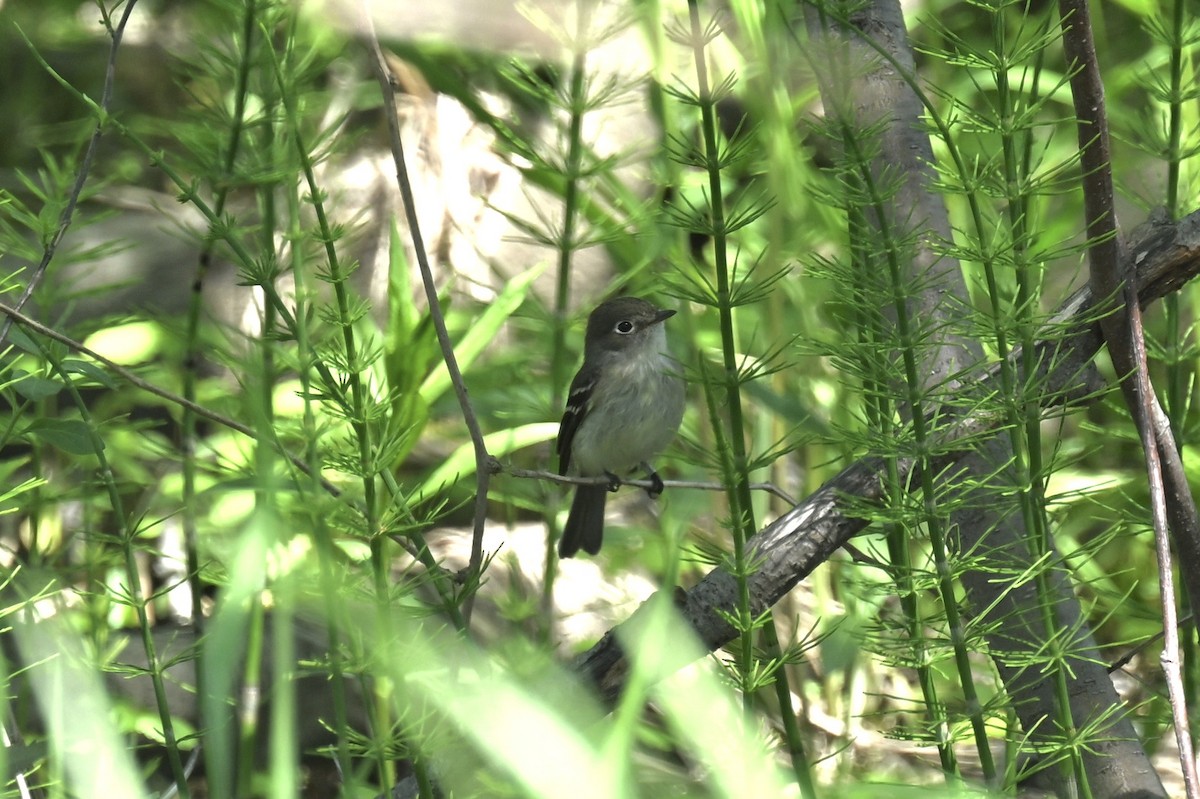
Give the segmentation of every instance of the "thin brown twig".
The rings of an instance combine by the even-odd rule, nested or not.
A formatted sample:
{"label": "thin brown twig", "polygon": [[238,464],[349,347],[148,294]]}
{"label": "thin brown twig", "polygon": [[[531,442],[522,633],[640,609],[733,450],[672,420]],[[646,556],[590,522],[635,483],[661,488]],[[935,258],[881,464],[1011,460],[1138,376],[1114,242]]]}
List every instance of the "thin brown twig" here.
{"label": "thin brown twig", "polygon": [[[397,183],[402,197],[405,214],[432,320],[441,351],[474,449],[476,465],[476,487],[472,544],[469,565],[470,573],[478,581],[483,561],[483,542],[491,471],[488,466],[492,459],[487,450],[482,431],[470,401],[464,379],[456,358],[442,312],[433,275],[420,229],[414,195],[408,173],[399,124],[399,113],[395,101],[395,84],[378,40],[369,10],[364,3],[361,7],[362,31],[382,97],[391,150],[397,173]],[[465,598],[462,608],[463,620],[469,625],[475,596],[472,591]]]}
{"label": "thin brown twig", "polygon": [[1160,585],[1159,591],[1163,617],[1163,649],[1160,659],[1168,691],[1185,788],[1190,799],[1200,796],[1200,790],[1191,738],[1186,694],[1179,659],[1180,648],[1170,540],[1168,530],[1166,501],[1160,452],[1151,420],[1157,410],[1161,413],[1148,373],[1141,313],[1132,281],[1126,281],[1125,299],[1130,318],[1132,353],[1136,366],[1134,375],[1135,391],[1140,399],[1138,427],[1146,461]]}
{"label": "thin brown twig", "polygon": [[[656,488],[657,484],[647,479],[629,479],[617,477],[614,481],[607,477],[589,477],[567,476],[544,470],[532,470],[500,466],[499,471],[518,478],[546,480],[569,485],[609,485],[613,483],[624,486],[631,486],[646,489]],[[682,480],[662,480],[661,485],[665,488],[672,488],[717,491],[727,491],[727,486],[717,482]],[[750,489],[770,493],[792,506],[796,505],[796,500],[772,482],[750,483]]]}
{"label": "thin brown twig", "polygon": [[[1178,656],[1180,651],[1176,627],[1176,606],[1163,461],[1180,458],[1169,426],[1154,423],[1162,412],[1147,370],[1144,335],[1137,295],[1136,272],[1122,270],[1123,256],[1116,216],[1104,88],[1094,44],[1088,0],[1059,0],[1064,50],[1071,72],[1070,82],[1077,123],[1088,239],[1089,283],[1094,297],[1122,301],[1122,313],[1110,314],[1100,321],[1107,348],[1120,376],[1125,402],[1138,428],[1147,470],[1158,563],[1164,627],[1164,649],[1161,660],[1168,691],[1185,788],[1189,799],[1200,797],[1200,784],[1192,751],[1186,696]],[[1164,472],[1172,483],[1171,498],[1181,509],[1172,514],[1176,522],[1174,532],[1183,552],[1194,550],[1199,531],[1186,520],[1196,518],[1195,503],[1187,486],[1176,484],[1183,470],[1172,467]],[[1192,595],[1192,603],[1200,602],[1200,597]]]}
{"label": "thin brown twig", "polygon": [[[137,0],[129,0],[117,25],[112,30],[112,40],[109,51],[101,97],[98,107],[100,112],[96,127],[87,145],[72,188],[61,214],[54,234],[44,247],[41,260],[30,276],[26,286],[14,307],[19,311],[24,307],[43,278],[60,244],[72,222],[74,213],[89,175],[93,159],[105,126],[105,119],[111,100],[115,75],[116,57],[126,26]],[[11,315],[0,327],[0,348],[6,339],[13,322]]]}

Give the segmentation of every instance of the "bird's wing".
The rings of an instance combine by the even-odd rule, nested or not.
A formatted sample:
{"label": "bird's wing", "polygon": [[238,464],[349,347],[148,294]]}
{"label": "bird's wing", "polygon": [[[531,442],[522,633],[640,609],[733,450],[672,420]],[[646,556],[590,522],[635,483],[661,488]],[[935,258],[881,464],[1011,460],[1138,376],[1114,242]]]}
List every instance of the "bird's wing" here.
{"label": "bird's wing", "polygon": [[556,451],[559,456],[559,473],[565,475],[569,466],[572,443],[580,425],[588,413],[590,401],[595,384],[595,372],[581,369],[573,380],[569,391],[566,408],[560,424],[556,445]]}

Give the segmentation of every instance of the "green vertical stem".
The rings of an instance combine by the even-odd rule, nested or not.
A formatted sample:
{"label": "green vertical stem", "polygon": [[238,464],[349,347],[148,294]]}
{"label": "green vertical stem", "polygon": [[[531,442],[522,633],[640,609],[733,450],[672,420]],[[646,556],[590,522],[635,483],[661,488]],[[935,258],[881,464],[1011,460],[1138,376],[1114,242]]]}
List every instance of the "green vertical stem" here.
{"label": "green vertical stem", "polygon": [[[1019,149],[1014,121],[1021,115],[1021,97],[1010,88],[1006,24],[1000,7],[995,12],[993,27],[995,51],[1001,58],[993,72],[996,82],[1008,228],[1016,285],[1014,313],[1021,350],[1020,375],[1014,375],[1006,368],[1003,381],[1010,400],[1010,434],[1019,489],[1018,499],[1033,561],[1045,563],[1045,556],[1053,551],[1046,514],[1045,479],[1047,468],[1042,459],[1041,404],[1030,383],[1037,379],[1038,367],[1036,344],[1041,283],[1029,258],[1029,228],[1030,200],[1024,183],[1028,175],[1027,147]],[[1075,741],[1076,735],[1065,669],[1062,631],[1055,612],[1055,597],[1046,568],[1039,568],[1034,577],[1048,648],[1058,717],[1056,721],[1065,741]],[[1063,766],[1087,796],[1087,781],[1082,751],[1073,745]],[[999,310],[996,314],[996,329],[1001,359],[1008,359]],[[992,295],[993,308],[999,308],[1000,296]],[[1036,82],[1032,88],[1036,100]]]}
{"label": "green vertical stem", "polygon": [[[269,636],[264,635],[264,645],[269,646],[271,670],[269,705],[268,751],[271,794],[280,799],[288,799],[298,793],[299,758],[296,749],[296,719],[294,599],[292,574],[285,573],[278,576],[271,588],[274,598]],[[277,369],[274,354],[277,314],[273,306],[267,303],[263,310],[260,342],[261,364],[256,378],[258,393],[256,415],[263,431],[255,450],[256,478],[256,501],[259,519],[270,526],[267,537],[278,550],[286,550],[288,538],[276,512],[276,452],[268,443],[276,426],[273,403]],[[280,228],[276,198],[278,187],[272,180],[259,186],[260,224],[260,251],[276,262],[275,232]],[[263,150],[271,154],[272,164],[283,164],[286,159],[286,143],[278,130],[279,120],[273,117],[264,126]],[[289,46],[294,39],[289,30],[286,40]]]}
{"label": "green vertical stem", "polygon": [[[298,739],[299,720],[297,713],[295,628],[294,619],[295,586],[293,573],[279,575],[272,587],[275,602],[270,629],[272,676],[272,689],[269,697],[270,721],[269,734],[270,792],[277,799],[292,799],[300,794]],[[283,528],[273,514],[269,517],[274,528],[272,532],[278,546],[286,545]]]}
{"label": "green vertical stem", "polygon": [[[272,63],[280,90],[280,97],[287,116],[288,128],[298,156],[316,219],[316,237],[324,249],[330,284],[334,292],[337,319],[346,365],[345,381],[349,388],[349,406],[345,410],[357,445],[358,467],[363,490],[364,533],[369,543],[372,580],[376,604],[376,630],[380,647],[387,649],[390,639],[389,540],[380,527],[376,481],[379,470],[374,454],[369,419],[371,402],[361,375],[368,367],[361,357],[354,329],[354,316],[346,283],[348,277],[335,246],[338,237],[328,218],[323,199],[324,195],[316,180],[313,161],[307,147],[292,88],[284,78],[277,58]],[[381,784],[388,787],[395,783],[395,765],[387,756],[384,736],[391,735],[392,725],[390,706],[393,692],[389,680],[381,673],[374,681],[373,723],[378,744],[375,748]]]}
{"label": "green vertical stem", "polygon": [[555,297],[554,336],[552,354],[552,373],[555,407],[562,404],[569,367],[565,344],[567,319],[570,306],[571,259],[578,246],[576,231],[581,193],[582,167],[585,149],[582,137],[583,118],[587,108],[586,81],[586,65],[590,11],[589,0],[577,0],[577,23],[567,99],[568,105],[567,150],[564,173],[563,198],[563,220],[558,242],[557,280]]}
{"label": "green vertical stem", "polygon": [[[743,511],[737,491],[728,491],[727,495],[730,505],[733,551],[733,562],[728,567],[736,579],[738,591],[737,612],[734,625],[738,632],[737,663],[736,675],[741,683],[743,706],[748,716],[754,707],[752,678],[753,670],[754,644],[753,634],[754,626],[750,610],[751,599],[746,564],[745,536],[739,533]],[[713,379],[708,362],[701,360],[703,384],[708,413],[713,422],[714,450],[720,457],[723,484],[731,486],[737,478],[735,465],[730,456],[730,445],[721,424],[716,390],[719,383]]]}
{"label": "green vertical stem", "polygon": [[869,159],[861,150],[856,136],[848,126],[843,126],[842,138],[852,164],[858,165],[860,181],[869,198],[878,226],[878,235],[883,247],[895,318],[895,326],[903,368],[902,376],[906,393],[905,401],[912,417],[914,451],[917,456],[923,517],[928,533],[937,576],[938,591],[946,619],[956,670],[985,774],[994,774],[983,716],[965,638],[965,626],[960,615],[942,510],[939,505],[935,475],[928,466],[928,455],[931,451],[931,432],[926,414],[924,389],[916,349],[917,337],[908,303],[910,292],[905,283],[898,246],[897,232],[892,228],[886,202],[881,196],[869,168]]}
{"label": "green vertical stem", "polygon": [[[197,419],[190,407],[184,406],[181,417],[181,466],[182,488],[181,526],[183,532],[187,577],[191,598],[190,618],[198,641],[203,638],[205,626],[197,521],[199,509],[196,484]],[[214,210],[218,217],[223,214],[230,187],[228,177],[232,175],[244,133],[244,124],[257,8],[255,0],[246,0],[242,22],[241,50],[233,97],[234,105],[221,174],[215,189]],[[213,256],[214,241],[207,239],[198,261],[187,313],[185,332],[186,352],[183,371],[182,396],[191,402],[197,402],[200,320],[203,308],[203,289]],[[195,685],[197,697],[198,727],[203,737],[206,727],[204,713],[206,690],[205,646],[197,646],[195,650]],[[206,756],[207,747],[202,747],[202,756]]]}
{"label": "green vertical stem", "polygon": [[701,124],[709,194],[710,230],[713,240],[713,253],[717,284],[716,297],[722,348],[723,374],[722,388],[727,392],[726,405],[728,409],[730,434],[738,503],[748,516],[734,519],[735,534],[744,536],[755,529],[752,507],[737,361],[736,341],[733,324],[728,257],[727,223],[720,168],[721,160],[718,126],[708,73],[705,46],[709,38],[701,25],[697,0],[689,0],[693,53],[696,69]]}
{"label": "green vertical stem", "polygon": [[[950,739],[949,724],[943,704],[939,701],[936,682],[930,661],[930,649],[913,574],[908,533],[901,522],[890,522],[885,525],[886,539],[893,578],[906,626],[905,632],[912,647],[912,658],[922,696],[926,719],[935,732],[935,742],[943,772],[947,775],[958,774],[957,759]],[[876,363],[877,356],[887,344],[879,313],[866,310],[876,305],[865,291],[858,301],[850,304],[856,315],[855,324],[863,350],[864,391],[870,428],[877,431],[884,459],[888,499],[887,508],[902,508],[906,502],[907,489],[899,474],[896,454],[893,448],[897,439],[895,416],[887,367]],[[860,208],[850,204],[848,215],[849,246],[851,251],[853,286],[861,290],[874,284],[867,249],[869,230]]]}
{"label": "green vertical stem", "polygon": [[[739,586],[738,625],[740,636],[738,667],[743,686],[743,704],[748,713],[753,706],[754,643],[753,632],[758,622],[753,618],[748,577],[752,566],[746,541],[757,528],[750,486],[745,421],[742,410],[736,341],[732,314],[733,300],[730,281],[728,225],[722,182],[722,155],[713,93],[708,71],[706,45],[720,28],[702,26],[697,0],[689,0],[690,39],[697,80],[696,100],[700,111],[705,170],[708,179],[709,219],[708,231],[712,236],[716,289],[715,302],[719,315],[723,372],[720,384],[728,414],[728,436],[724,434],[705,369],[706,389],[717,450],[721,455],[731,514],[731,531],[734,551],[732,570]],[[791,702],[791,691],[786,668],[779,666],[773,673],[774,688],[784,716],[788,750],[797,782],[806,797],[813,796],[814,787]],[[773,616],[768,609],[762,621],[765,656],[777,663],[783,660]]]}
{"label": "green vertical stem", "polygon": [[[790,763],[803,799],[815,799],[817,795],[815,785],[797,718],[797,714],[792,703],[792,692],[786,672],[786,662],[779,662],[772,680],[772,686],[779,706]],[[762,626],[762,636],[764,648],[773,658],[783,651],[773,619]]]}
{"label": "green vertical stem", "polygon": [[[326,514],[319,507],[312,515],[314,544],[318,555],[319,585],[327,610],[324,620],[327,632],[330,683],[337,764],[349,789],[355,788],[353,765],[349,746],[345,678],[342,660],[342,634],[340,588],[334,570],[339,554]],[[292,262],[289,271],[294,281],[297,312],[295,334],[299,366],[297,375],[303,400],[302,428],[305,445],[304,460],[308,464],[312,492],[319,497],[324,493],[320,478],[321,464],[318,448],[320,435],[314,411],[311,366],[317,358],[310,339],[307,306],[310,290],[307,277],[308,264],[301,244],[304,238],[300,199],[293,187],[287,191],[289,225],[288,238],[291,243]]]}
{"label": "green vertical stem", "polygon": [[738,583],[739,677],[743,682],[743,701],[748,713],[754,705],[750,681],[753,670],[753,629],[747,573],[746,541],[755,526],[746,470],[745,436],[741,408],[728,269],[725,209],[720,169],[721,161],[715,107],[708,76],[706,46],[711,34],[701,26],[697,0],[688,0],[692,48],[696,71],[705,166],[709,185],[709,232],[713,238],[713,252],[717,283],[715,300],[719,316],[723,365],[721,378],[717,384],[725,393],[725,405],[728,411],[728,435],[723,431],[713,388],[705,365],[705,388],[716,441],[716,449],[721,455],[731,514],[731,529],[734,554],[732,569]]}
{"label": "green vertical stem", "polygon": [[248,609],[246,651],[239,697],[237,702],[238,716],[237,732],[239,745],[237,755],[236,796],[251,796],[255,764],[255,743],[258,733],[258,710],[262,705],[262,663],[264,643],[264,607],[262,602],[255,596]]}
{"label": "green vertical stem", "polygon": [[[566,345],[566,330],[570,307],[571,262],[578,247],[577,230],[581,200],[583,161],[586,150],[582,135],[583,118],[587,108],[586,65],[592,0],[576,0],[576,23],[568,95],[567,150],[564,171],[562,226],[558,238],[558,257],[551,357],[551,408],[556,410],[565,406],[565,391],[570,367]],[[552,632],[553,592],[558,565],[555,547],[560,531],[554,518],[549,518],[542,600],[542,633],[549,640]],[[555,511],[560,507],[565,492],[555,483],[550,489],[548,507]]]}
{"label": "green vertical stem", "polygon": [[[30,565],[34,567],[40,567],[45,559],[44,544],[42,537],[42,517],[47,507],[43,484],[38,483],[31,491],[28,515],[29,521],[29,543]],[[35,437],[30,444],[30,469],[32,476],[45,480],[46,470],[42,455],[42,447]],[[97,588],[101,582],[89,570],[88,580],[90,589]],[[34,418],[53,418],[52,414],[43,415],[39,412]],[[14,419],[20,418],[21,412],[14,414]]]}
{"label": "green vertical stem", "polygon": [[100,478],[106,490],[113,515],[120,527],[119,532],[128,600],[135,610],[143,650],[146,656],[147,672],[151,682],[168,763],[175,787],[181,797],[190,797],[190,792],[183,766],[163,678],[163,665],[159,658],[146,608],[148,600],[142,593],[140,577],[136,560],[135,545],[138,531],[126,515],[116,479],[106,455],[104,443],[96,431],[96,423],[73,381],[57,359],[43,346],[41,355],[46,358],[68,392],[87,430],[93,453],[97,459]]}

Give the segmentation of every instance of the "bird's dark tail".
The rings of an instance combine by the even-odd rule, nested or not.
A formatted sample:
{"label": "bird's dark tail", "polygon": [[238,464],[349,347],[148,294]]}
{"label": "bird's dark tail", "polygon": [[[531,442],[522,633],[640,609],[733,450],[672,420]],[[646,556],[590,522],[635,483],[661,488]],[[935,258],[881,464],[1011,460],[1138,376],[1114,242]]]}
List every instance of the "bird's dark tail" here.
{"label": "bird's dark tail", "polygon": [[593,555],[599,552],[602,541],[607,488],[601,485],[580,485],[576,487],[574,499],[559,544],[559,557],[564,558],[572,557],[581,549]]}

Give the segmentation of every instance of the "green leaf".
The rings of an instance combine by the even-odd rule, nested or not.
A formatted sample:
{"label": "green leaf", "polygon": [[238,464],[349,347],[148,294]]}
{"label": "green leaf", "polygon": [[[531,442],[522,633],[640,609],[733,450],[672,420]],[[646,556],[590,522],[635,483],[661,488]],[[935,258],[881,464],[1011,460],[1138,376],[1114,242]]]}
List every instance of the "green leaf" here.
{"label": "green leaf", "polygon": [[[486,448],[491,455],[501,457],[517,450],[552,439],[558,433],[558,423],[543,422],[526,425],[484,436]],[[428,497],[450,485],[475,474],[476,468],[473,445],[469,441],[461,446],[436,470],[424,482],[416,494],[421,497]]]}
{"label": "green leaf", "polygon": [[[479,317],[475,319],[462,339],[454,345],[454,353],[460,369],[465,372],[482,351],[491,343],[509,318],[523,302],[534,280],[542,272],[543,266],[537,266],[508,281],[504,289]],[[452,385],[444,360],[425,381],[420,390],[421,397],[430,405]]]}
{"label": "green leaf", "polygon": [[89,335],[84,343],[88,348],[113,362],[127,366],[131,366],[152,360],[162,349],[164,336],[162,328],[158,323],[149,321],[130,321],[100,329]]}
{"label": "green leaf", "polygon": [[12,386],[17,393],[29,400],[36,402],[55,395],[61,391],[64,386],[62,382],[55,379],[39,377],[31,374],[25,374],[14,381]]}
{"label": "green leaf", "polygon": [[428,406],[419,393],[419,387],[429,374],[430,366],[438,355],[436,337],[428,314],[422,314],[413,299],[409,278],[408,263],[396,223],[393,222],[391,231],[388,294],[389,313],[384,346],[384,366],[392,401],[392,421],[401,428],[409,430],[408,444],[397,452],[393,464],[397,466],[406,459],[428,419]]}
{"label": "green leaf", "polygon": [[[88,425],[78,420],[39,419],[25,429],[25,433],[69,454],[76,455],[85,455],[96,454],[92,433]],[[104,445],[100,441],[99,445],[102,450]]]}
{"label": "green leaf", "polygon": [[106,388],[113,390],[117,388],[117,384],[107,372],[92,362],[75,359],[69,359],[62,362],[62,368],[67,372],[81,375]]}
{"label": "green leaf", "polygon": [[8,341],[17,348],[27,353],[35,355],[41,355],[42,349],[28,335],[19,325],[15,324],[9,329]]}

